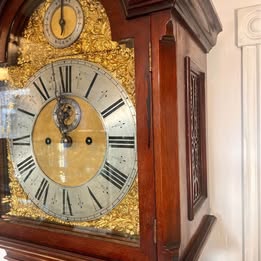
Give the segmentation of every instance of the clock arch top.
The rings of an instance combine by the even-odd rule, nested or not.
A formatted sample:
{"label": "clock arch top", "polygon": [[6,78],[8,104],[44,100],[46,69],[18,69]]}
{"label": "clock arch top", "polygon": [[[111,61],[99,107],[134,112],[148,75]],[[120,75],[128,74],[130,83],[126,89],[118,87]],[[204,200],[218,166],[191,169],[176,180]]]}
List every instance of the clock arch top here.
{"label": "clock arch top", "polygon": [[[112,39],[116,40],[131,37],[128,27],[131,22],[127,19],[148,15],[155,12],[165,10],[170,10],[174,16],[177,16],[189,30],[205,52],[209,52],[211,48],[215,45],[219,32],[222,31],[222,26],[215,10],[210,0],[204,2],[204,4],[191,3],[183,0],[121,0],[115,1],[101,0],[100,2],[104,7],[110,21],[111,27]],[[0,50],[0,63],[7,62],[9,55],[7,49],[8,41],[10,34],[19,36],[23,30],[30,16],[43,0],[2,0],[0,3],[0,26],[1,30],[0,35],[0,45],[6,47]],[[139,31],[139,17],[132,22]],[[202,24],[202,18],[204,22]],[[206,22],[208,26],[206,28]]]}

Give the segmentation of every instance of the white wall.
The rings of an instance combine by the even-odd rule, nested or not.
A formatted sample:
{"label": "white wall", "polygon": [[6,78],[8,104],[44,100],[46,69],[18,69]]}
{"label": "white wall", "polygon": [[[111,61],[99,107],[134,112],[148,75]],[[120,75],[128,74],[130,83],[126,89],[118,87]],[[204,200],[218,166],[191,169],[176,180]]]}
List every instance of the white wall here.
{"label": "white wall", "polygon": [[235,10],[239,8],[260,4],[261,0],[212,0],[213,3],[219,15],[223,28],[223,32],[219,35],[217,44],[213,49],[208,56],[208,77],[207,102],[208,153],[209,194],[210,202],[211,212],[219,219],[201,256],[200,261],[242,261],[243,242],[242,197],[242,110],[241,49],[236,46],[235,42]]}

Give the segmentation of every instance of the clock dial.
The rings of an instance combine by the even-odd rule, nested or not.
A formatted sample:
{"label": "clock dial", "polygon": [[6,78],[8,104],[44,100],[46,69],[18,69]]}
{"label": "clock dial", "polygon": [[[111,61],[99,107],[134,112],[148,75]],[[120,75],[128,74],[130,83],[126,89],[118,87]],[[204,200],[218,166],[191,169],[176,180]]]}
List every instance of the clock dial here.
{"label": "clock dial", "polygon": [[15,170],[15,174],[28,197],[45,212],[60,219],[72,221],[93,220],[109,212],[120,202],[129,190],[136,176],[136,135],[135,110],[129,98],[121,86],[108,72],[94,64],[85,61],[73,59],[67,59],[50,64],[44,67],[31,78],[26,86],[29,94],[22,97],[17,101],[17,122],[18,134],[11,142],[11,154]]}
{"label": "clock dial", "polygon": [[84,17],[82,9],[80,3],[76,0],[54,0],[50,5],[46,12],[44,19],[44,32],[47,39],[50,44],[56,48],[64,48],[69,46],[78,39],[82,31],[84,24]]}

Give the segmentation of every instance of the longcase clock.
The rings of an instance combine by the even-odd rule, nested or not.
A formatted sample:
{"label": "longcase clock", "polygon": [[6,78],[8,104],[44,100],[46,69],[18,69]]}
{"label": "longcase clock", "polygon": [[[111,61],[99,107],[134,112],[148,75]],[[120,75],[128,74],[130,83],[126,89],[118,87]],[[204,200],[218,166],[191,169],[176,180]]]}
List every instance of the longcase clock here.
{"label": "longcase clock", "polygon": [[221,26],[214,8],[209,0],[204,6],[200,2],[170,1],[41,0],[1,0],[0,5],[0,63],[0,97],[1,101],[0,136],[0,247],[7,251],[7,260],[118,260],[126,261],[181,260],[196,260],[215,220],[210,214],[207,193],[207,167],[205,133],[205,93],[206,54],[215,44]]}

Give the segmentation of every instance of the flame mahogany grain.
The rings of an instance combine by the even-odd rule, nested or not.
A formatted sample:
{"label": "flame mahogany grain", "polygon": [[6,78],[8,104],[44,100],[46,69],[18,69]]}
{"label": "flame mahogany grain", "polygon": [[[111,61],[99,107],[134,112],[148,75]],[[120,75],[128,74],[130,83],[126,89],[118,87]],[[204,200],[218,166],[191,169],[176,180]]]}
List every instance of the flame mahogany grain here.
{"label": "flame mahogany grain", "polygon": [[[185,119],[185,91],[184,58],[189,55],[205,72],[206,68],[206,54],[214,45],[221,26],[211,2],[207,0],[204,6],[182,0],[100,0],[106,10],[110,21],[113,40],[118,41],[129,39],[134,39],[135,57],[135,74],[138,160],[139,180],[140,241],[132,241],[109,235],[103,235],[92,233],[81,234],[76,232],[71,228],[59,226],[13,218],[0,219],[0,247],[6,249],[9,260],[78,260],[101,261],[109,260],[116,261],[165,261],[182,260],[182,255],[193,259],[183,259],[190,261],[196,259],[204,244],[206,236],[214,222],[204,222],[204,216],[210,214],[204,205],[192,222],[187,221],[186,150]],[[8,46],[9,40],[13,41],[13,45],[19,46],[19,38],[31,14],[43,0],[1,0],[0,5],[0,64],[15,64],[17,60],[17,49],[10,50]],[[1,141],[0,146],[1,155],[0,160],[0,182],[3,183],[6,178],[5,141]],[[192,237],[198,227],[200,237]],[[199,226],[201,219],[204,224]],[[198,23],[199,19],[205,23]],[[197,239],[201,241],[196,244]]]}

